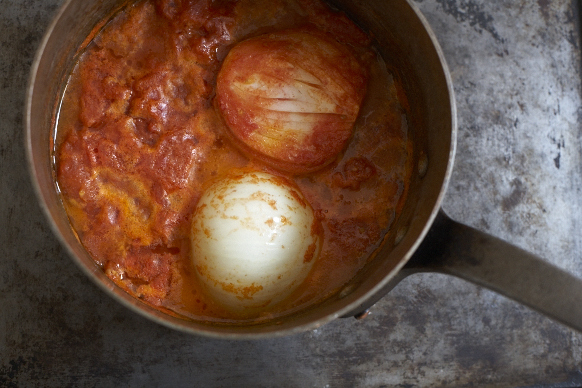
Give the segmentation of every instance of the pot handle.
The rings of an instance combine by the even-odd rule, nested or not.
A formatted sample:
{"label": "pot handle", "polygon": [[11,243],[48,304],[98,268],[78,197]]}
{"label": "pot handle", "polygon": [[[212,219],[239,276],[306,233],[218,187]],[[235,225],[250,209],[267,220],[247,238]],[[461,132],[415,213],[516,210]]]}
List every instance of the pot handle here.
{"label": "pot handle", "polygon": [[582,332],[582,280],[544,261],[536,256],[499,239],[452,220],[441,210],[430,230],[418,249],[403,269],[401,278],[417,272],[437,272],[453,275],[489,289],[508,297],[574,329]]}

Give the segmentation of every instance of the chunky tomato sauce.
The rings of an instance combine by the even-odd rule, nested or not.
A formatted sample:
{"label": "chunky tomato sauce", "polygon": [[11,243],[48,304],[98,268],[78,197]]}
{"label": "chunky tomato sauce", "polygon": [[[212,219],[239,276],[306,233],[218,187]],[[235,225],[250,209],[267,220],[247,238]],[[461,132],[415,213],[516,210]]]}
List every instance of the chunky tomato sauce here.
{"label": "chunky tomato sauce", "polygon": [[[321,254],[304,284],[285,301],[264,315],[273,316],[325,298],[349,281],[365,264],[382,243],[405,199],[410,171],[411,142],[408,138],[404,94],[384,62],[372,48],[371,38],[342,14],[315,0],[190,0],[137,1],[115,16],[86,48],[71,75],[62,101],[57,130],[56,165],[57,180],[70,221],[80,240],[97,263],[114,282],[131,294],[149,304],[169,313],[196,319],[229,320],[240,318],[216,304],[204,294],[195,277],[190,257],[190,227],[193,211],[208,182],[236,168],[263,171],[288,177],[297,184],[321,221],[324,236]],[[225,135],[228,129],[214,100],[217,74],[226,55],[237,42],[266,33],[290,28],[317,29],[346,47],[369,72],[367,92],[350,140],[333,162],[318,171],[300,174],[285,173],[244,152]]]}

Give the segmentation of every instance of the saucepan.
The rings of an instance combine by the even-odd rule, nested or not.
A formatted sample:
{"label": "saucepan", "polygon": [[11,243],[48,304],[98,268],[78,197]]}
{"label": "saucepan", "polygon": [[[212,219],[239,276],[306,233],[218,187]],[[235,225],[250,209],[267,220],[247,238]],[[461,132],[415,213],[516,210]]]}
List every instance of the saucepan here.
{"label": "saucepan", "polygon": [[391,227],[388,238],[372,260],[348,283],[332,296],[320,303],[282,318],[253,325],[222,325],[181,319],[161,312],[137,300],[115,285],[95,263],[80,243],[70,225],[55,185],[52,156],[54,129],[59,99],[80,47],[86,43],[95,27],[121,7],[120,0],[67,0],[58,12],[41,44],[33,65],[26,98],[26,145],[30,174],[41,206],[55,234],[73,259],[92,280],[115,299],[132,310],[166,326],[190,333],[222,338],[247,339],[282,336],[313,329],[340,317],[361,315],[407,275],[423,271],[439,272],[457,276],[505,295],[575,329],[582,331],[582,281],[551,265],[539,258],[500,240],[458,223],[447,217],[440,208],[452,170],[456,141],[456,109],[451,78],[441,49],[427,22],[415,6],[406,0],[335,0],[331,3],[373,34],[378,49],[398,70],[411,105],[410,130],[415,143],[414,168],[410,189],[403,212]]}

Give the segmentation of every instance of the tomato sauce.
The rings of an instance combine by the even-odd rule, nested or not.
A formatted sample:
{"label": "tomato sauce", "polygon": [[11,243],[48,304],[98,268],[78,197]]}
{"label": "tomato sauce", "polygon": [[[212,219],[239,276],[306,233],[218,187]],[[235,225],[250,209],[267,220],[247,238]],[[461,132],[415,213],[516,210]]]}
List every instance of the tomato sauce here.
{"label": "tomato sauce", "polygon": [[[324,239],[321,253],[305,283],[285,301],[255,319],[279,315],[329,296],[352,278],[365,264],[384,240],[405,199],[411,170],[412,143],[408,137],[405,96],[386,64],[373,49],[371,38],[344,15],[315,0],[245,0],[237,1],[183,0],[142,0],[131,4],[109,21],[86,48],[71,74],[62,100],[58,123],[55,153],[57,182],[73,228],[95,261],[115,283],[137,298],[168,313],[193,319],[234,320],[242,318],[219,306],[206,296],[196,280],[190,257],[190,223],[198,200],[211,180],[226,175],[231,169],[246,168],[286,176],[297,184],[321,221]],[[331,164],[315,172],[294,175],[279,171],[244,152],[225,135],[228,129],[214,102],[217,73],[227,53],[238,42],[267,32],[307,26],[328,34],[350,50],[369,71],[367,93],[348,144]]]}

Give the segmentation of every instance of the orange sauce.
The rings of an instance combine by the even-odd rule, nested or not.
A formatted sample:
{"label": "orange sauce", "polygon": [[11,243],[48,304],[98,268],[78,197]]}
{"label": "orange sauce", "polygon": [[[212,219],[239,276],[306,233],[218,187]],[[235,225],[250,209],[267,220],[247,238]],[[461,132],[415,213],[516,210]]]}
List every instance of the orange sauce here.
{"label": "orange sauce", "polygon": [[[324,240],[321,254],[304,284],[285,301],[265,313],[264,317],[275,316],[328,297],[351,279],[382,243],[405,198],[411,169],[411,142],[408,135],[404,96],[383,61],[372,48],[371,38],[344,15],[315,0],[155,1],[141,0],[129,6],[109,21],[88,46],[71,75],[63,98],[57,127],[56,162],[57,181],[72,225],[84,246],[109,277],[129,293],[149,304],[166,312],[195,319],[213,320],[260,319],[237,316],[222,308],[205,295],[196,279],[190,258],[189,236],[192,213],[205,188],[211,180],[224,175],[234,168],[247,168],[285,176],[297,184],[321,221]],[[228,130],[214,103],[216,75],[229,49],[242,40],[273,30],[306,27],[319,29],[347,47],[369,71],[367,93],[349,143],[331,164],[316,172],[294,175],[278,171],[241,151],[224,133]]]}

